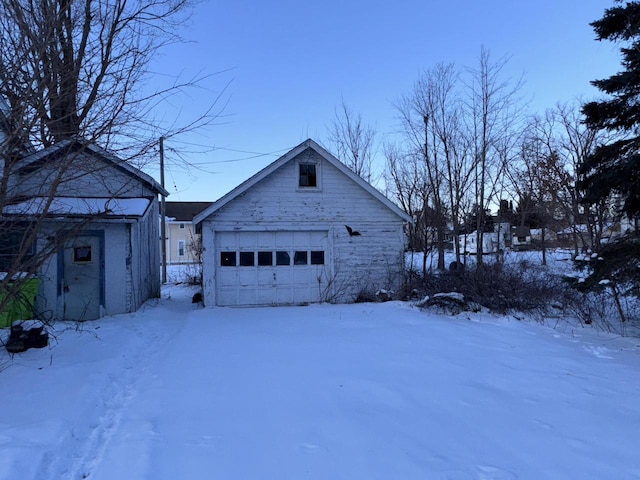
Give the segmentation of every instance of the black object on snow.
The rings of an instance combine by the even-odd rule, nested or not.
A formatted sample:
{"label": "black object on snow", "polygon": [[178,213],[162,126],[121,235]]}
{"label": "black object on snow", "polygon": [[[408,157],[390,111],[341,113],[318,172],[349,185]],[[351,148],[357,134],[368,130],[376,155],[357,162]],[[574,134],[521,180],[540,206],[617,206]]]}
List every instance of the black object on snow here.
{"label": "black object on snow", "polygon": [[34,327],[26,330],[20,325],[15,325],[11,327],[10,335],[5,347],[10,354],[23,352],[30,348],[42,348],[48,345],[49,336],[43,327]]}

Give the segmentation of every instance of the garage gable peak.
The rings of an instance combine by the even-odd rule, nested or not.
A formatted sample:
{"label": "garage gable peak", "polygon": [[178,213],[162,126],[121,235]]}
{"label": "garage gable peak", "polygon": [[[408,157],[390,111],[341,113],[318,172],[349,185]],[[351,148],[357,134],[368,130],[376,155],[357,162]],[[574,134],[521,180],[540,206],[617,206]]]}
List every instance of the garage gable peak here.
{"label": "garage gable peak", "polygon": [[[278,159],[242,183],[194,217],[193,221],[196,225],[200,223],[242,194],[286,164],[294,160],[302,153],[309,149],[313,150],[322,160],[327,162],[366,191],[399,217],[407,222],[412,222],[412,218],[365,180],[356,174],[343,163],[312,139],[308,139],[295,147]],[[318,183],[317,170],[312,164],[308,165],[301,161],[299,172],[299,184],[300,188],[313,187],[322,187]]]}

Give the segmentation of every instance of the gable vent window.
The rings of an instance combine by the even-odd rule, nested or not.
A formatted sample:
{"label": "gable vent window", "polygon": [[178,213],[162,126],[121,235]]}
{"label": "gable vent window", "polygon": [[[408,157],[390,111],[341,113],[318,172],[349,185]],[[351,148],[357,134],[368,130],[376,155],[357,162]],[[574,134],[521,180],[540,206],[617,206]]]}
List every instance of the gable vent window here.
{"label": "gable vent window", "polygon": [[299,187],[317,187],[317,180],[316,165],[311,163],[299,163]]}

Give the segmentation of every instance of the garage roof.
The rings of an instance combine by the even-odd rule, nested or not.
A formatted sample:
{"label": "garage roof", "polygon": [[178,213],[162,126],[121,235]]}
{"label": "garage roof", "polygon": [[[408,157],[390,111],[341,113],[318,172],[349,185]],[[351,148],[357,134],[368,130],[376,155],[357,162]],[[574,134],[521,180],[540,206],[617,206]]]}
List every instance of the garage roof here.
{"label": "garage roof", "polygon": [[217,201],[194,217],[193,222],[197,225],[228,203],[245,192],[253,186],[294,158],[307,149],[312,149],[324,159],[368,192],[397,215],[409,223],[413,223],[412,218],[375,188],[370,184],[355,173],[334,156],[312,139],[307,139],[256,174],[225,195]]}

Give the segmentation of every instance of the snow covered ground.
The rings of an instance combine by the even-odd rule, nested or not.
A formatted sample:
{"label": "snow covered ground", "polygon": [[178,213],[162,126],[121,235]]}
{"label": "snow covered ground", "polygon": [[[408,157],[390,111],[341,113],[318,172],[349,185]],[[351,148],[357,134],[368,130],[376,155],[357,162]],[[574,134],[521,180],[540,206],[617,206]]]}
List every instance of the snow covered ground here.
{"label": "snow covered ground", "polygon": [[[573,254],[572,250],[559,248],[557,249],[548,249],[546,255],[546,260],[547,264],[545,269],[551,273],[562,275],[575,272],[575,266],[572,258]],[[529,266],[538,267],[542,266],[542,252],[537,250],[523,251],[515,251],[508,249],[502,253],[502,260],[505,265],[521,265],[524,261]],[[405,255],[405,263],[408,269],[418,272],[422,272],[423,262],[423,252],[407,252]],[[428,253],[426,265],[427,271],[435,271],[437,267],[437,251],[433,250]],[[445,251],[445,266],[448,268],[451,263],[456,259],[453,251]],[[467,264],[476,264],[476,255],[467,255],[462,257],[461,262]],[[494,262],[496,258],[495,254],[490,253],[484,255],[484,262],[489,264]]]}
{"label": "snow covered ground", "polygon": [[0,353],[2,405],[0,412],[0,479],[174,480],[179,479],[496,479],[640,479],[638,448],[640,442],[640,340],[599,333],[588,327],[562,324],[555,327],[485,314],[463,314],[452,318],[423,312],[405,303],[330,305],[280,308],[204,309],[190,303],[190,287],[166,287],[162,300],[131,315],[114,316],[80,325],[59,324],[51,347],[10,357],[4,350]]}

